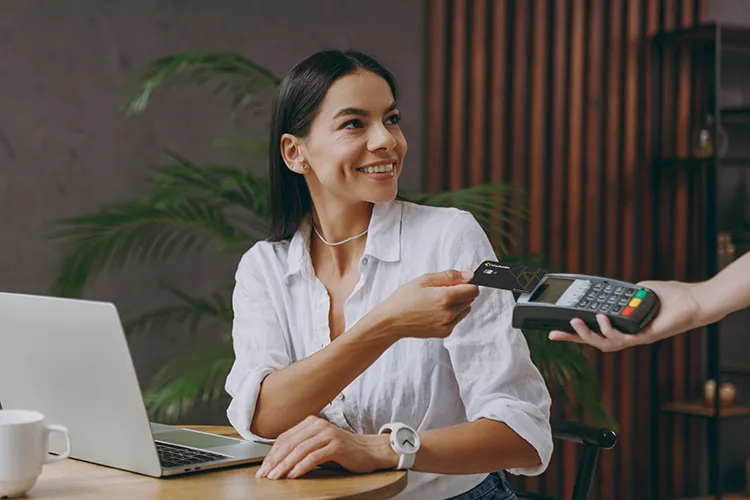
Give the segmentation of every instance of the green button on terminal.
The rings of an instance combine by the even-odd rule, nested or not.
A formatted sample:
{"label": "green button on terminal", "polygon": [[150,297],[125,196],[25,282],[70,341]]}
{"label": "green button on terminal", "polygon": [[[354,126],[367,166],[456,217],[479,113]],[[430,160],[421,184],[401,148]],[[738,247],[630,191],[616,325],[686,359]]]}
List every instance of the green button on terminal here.
{"label": "green button on terminal", "polygon": [[642,299],[646,297],[648,291],[641,289],[635,295],[636,298],[638,298]]}

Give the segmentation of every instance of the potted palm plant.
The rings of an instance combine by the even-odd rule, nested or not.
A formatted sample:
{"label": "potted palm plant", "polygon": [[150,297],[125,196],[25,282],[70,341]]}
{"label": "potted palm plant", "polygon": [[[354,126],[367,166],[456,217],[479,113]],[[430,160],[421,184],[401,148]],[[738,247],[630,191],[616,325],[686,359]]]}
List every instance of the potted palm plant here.
{"label": "potted palm plant", "polygon": [[[58,271],[50,290],[55,296],[80,297],[88,284],[100,274],[120,271],[127,265],[165,262],[174,255],[195,252],[224,252],[238,255],[267,235],[270,210],[268,182],[263,174],[233,165],[198,165],[176,153],[167,153],[170,163],[154,168],[143,198],[126,203],[107,205],[95,212],[56,221],[52,238],[60,243],[62,254]],[[211,341],[189,341],[184,351],[160,368],[143,393],[151,418],[171,423],[197,405],[219,405],[226,396],[222,387],[234,357],[231,342],[232,309],[231,305],[232,275],[218,280],[216,291],[207,297],[198,297],[164,282],[159,285],[174,295],[174,305],[145,312],[124,322],[129,336],[147,331],[158,332],[177,325],[190,331],[207,330]],[[235,53],[197,52],[156,59],[132,76],[123,107],[127,116],[145,112],[155,91],[169,81],[180,81],[199,85],[214,84],[216,92],[230,94],[233,112],[248,112],[263,91],[280,83],[269,70]],[[577,344],[549,342],[543,332],[525,332],[533,358],[546,380],[556,402],[574,412],[584,412],[597,423],[613,424],[601,405],[596,374]],[[507,186],[487,184],[454,191],[401,194],[404,199],[422,204],[457,207],[471,212],[489,235],[499,256],[512,261],[508,250],[514,243],[501,227],[518,224],[525,216],[525,208],[517,206],[518,193]],[[215,146],[239,148],[250,156],[268,151],[266,142],[243,138],[214,140]],[[529,263],[536,256],[524,256],[524,262]]]}

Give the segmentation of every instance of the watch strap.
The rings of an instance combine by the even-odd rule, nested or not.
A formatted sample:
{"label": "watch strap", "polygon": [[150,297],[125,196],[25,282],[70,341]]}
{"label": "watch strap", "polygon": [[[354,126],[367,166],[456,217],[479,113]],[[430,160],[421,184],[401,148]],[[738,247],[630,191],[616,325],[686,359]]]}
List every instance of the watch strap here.
{"label": "watch strap", "polygon": [[377,434],[382,434],[386,430],[390,431],[391,436],[389,440],[391,447],[399,456],[398,464],[396,468],[398,470],[410,469],[415,464],[416,453],[404,453],[397,450],[396,449],[393,443],[393,439],[395,439],[396,432],[402,428],[406,428],[412,430],[416,435],[416,432],[407,425],[400,423],[387,423],[382,426]]}
{"label": "watch strap", "polygon": [[398,470],[410,469],[414,465],[416,454],[409,454],[399,453],[399,459],[397,467]]}

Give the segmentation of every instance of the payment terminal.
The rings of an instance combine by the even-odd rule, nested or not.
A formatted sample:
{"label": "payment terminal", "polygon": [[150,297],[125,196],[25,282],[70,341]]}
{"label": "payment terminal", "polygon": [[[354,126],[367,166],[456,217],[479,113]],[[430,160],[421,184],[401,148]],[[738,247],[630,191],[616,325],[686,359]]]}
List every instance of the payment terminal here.
{"label": "payment terminal", "polygon": [[601,277],[576,274],[546,273],[543,269],[519,265],[487,261],[480,265],[472,282],[476,284],[520,292],[513,312],[512,323],[515,328],[534,330],[558,330],[575,333],[570,324],[571,319],[580,317],[592,331],[600,332],[596,316],[600,312],[608,317],[614,328],[624,333],[636,333],[644,329],[659,310],[659,299],[653,291],[630,283]]}

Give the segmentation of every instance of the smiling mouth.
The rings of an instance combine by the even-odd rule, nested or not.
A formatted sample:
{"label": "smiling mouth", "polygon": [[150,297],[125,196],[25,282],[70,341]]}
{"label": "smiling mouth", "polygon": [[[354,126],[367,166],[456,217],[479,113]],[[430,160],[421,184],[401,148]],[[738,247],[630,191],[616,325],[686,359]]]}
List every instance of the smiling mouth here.
{"label": "smiling mouth", "polygon": [[387,164],[374,166],[357,168],[356,170],[360,172],[367,173],[388,173],[394,171],[395,162]]}

